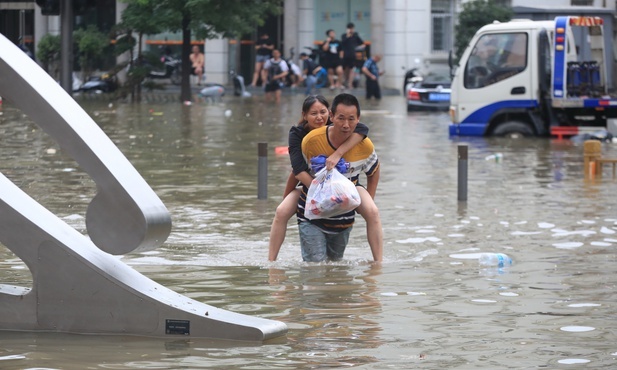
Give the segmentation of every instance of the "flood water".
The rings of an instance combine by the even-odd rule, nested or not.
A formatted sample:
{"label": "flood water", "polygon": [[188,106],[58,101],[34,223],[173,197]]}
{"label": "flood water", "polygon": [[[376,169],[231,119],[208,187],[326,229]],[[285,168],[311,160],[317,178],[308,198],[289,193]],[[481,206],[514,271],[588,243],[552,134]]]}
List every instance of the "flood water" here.
{"label": "flood water", "polygon": [[[268,231],[290,167],[288,156],[274,153],[277,146],[286,146],[289,127],[298,121],[303,96],[284,96],[281,105],[265,104],[261,96],[243,99],[227,95],[221,103],[138,105],[83,102],[84,108],[128,158],[169,208],[173,222],[172,234],[163,246],[151,252],[125,255],[122,260],[155,281],[196,300],[228,310],[283,321],[290,327],[287,336],[264,344],[148,338],[0,332],[0,369],[269,369],[273,368],[456,369],[617,368],[617,203],[615,199],[616,182],[608,168],[602,179],[584,180],[582,145],[566,140],[533,139],[519,140],[472,138],[453,139],[447,136],[448,114],[407,112],[403,96],[387,96],[378,104],[362,100],[362,122],[368,125],[382,165],[377,198],[386,238],[383,264],[372,265],[363,220],[358,217],[343,262],[312,264],[302,263],[295,219],[290,220],[287,236],[277,262],[267,262]],[[5,101],[0,118],[0,171],[71,226],[86,234],[84,216],[96,184],[36,125]],[[26,266],[5,247],[0,245],[0,284],[32,286],[32,278]],[[457,149],[460,144],[469,145],[468,202],[457,202]],[[258,157],[257,144],[268,142],[268,199],[257,200]],[[480,267],[477,260],[480,252],[505,252],[515,263],[506,269]],[[617,144],[602,144],[605,156],[617,158]],[[484,159],[495,152],[504,154],[502,161]]]}

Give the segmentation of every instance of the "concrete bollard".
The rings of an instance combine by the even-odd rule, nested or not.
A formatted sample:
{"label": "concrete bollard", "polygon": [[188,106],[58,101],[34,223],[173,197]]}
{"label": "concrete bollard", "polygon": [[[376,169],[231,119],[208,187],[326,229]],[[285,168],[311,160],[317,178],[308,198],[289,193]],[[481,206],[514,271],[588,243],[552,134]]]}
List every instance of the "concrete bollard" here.
{"label": "concrete bollard", "polygon": [[601,142],[597,140],[586,140],[584,143],[584,179],[593,179],[596,174],[597,164],[597,160],[601,159]]}
{"label": "concrete bollard", "polygon": [[459,145],[458,148],[458,201],[467,201],[467,192],[468,170],[468,145]]}
{"label": "concrete bollard", "polygon": [[267,143],[258,143],[258,199],[267,199],[267,174],[268,170],[267,168],[268,164],[267,157]]}

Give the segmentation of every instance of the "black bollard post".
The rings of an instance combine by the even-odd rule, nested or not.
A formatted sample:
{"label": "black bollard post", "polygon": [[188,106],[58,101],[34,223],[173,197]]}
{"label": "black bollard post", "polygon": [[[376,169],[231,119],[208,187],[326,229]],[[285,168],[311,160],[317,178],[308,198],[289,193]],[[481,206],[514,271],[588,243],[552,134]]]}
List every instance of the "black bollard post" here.
{"label": "black bollard post", "polygon": [[459,145],[458,148],[458,201],[467,201],[467,192],[468,170],[468,145]]}
{"label": "black bollard post", "polygon": [[267,159],[267,143],[258,143],[258,199],[267,199],[267,173],[268,171],[267,166],[268,166]]}

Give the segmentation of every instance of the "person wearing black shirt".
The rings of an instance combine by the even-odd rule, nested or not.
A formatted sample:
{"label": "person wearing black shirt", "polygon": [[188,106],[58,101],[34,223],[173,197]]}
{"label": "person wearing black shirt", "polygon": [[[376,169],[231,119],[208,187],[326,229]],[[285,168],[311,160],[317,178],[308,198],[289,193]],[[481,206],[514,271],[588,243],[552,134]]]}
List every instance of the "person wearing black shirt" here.
{"label": "person wearing black shirt", "polygon": [[256,87],[259,78],[265,62],[271,58],[272,51],[274,50],[274,44],[269,37],[268,33],[263,33],[260,37],[255,43],[256,56],[253,79],[250,87]]}
{"label": "person wearing black shirt", "polygon": [[346,81],[346,88],[350,88],[352,85],[354,77],[354,69],[356,66],[356,51],[365,49],[364,41],[360,37],[357,32],[354,31],[355,27],[354,23],[348,23],[346,31],[342,36],[341,41],[341,47],[342,49],[340,53]]}
{"label": "person wearing black shirt", "polygon": [[[322,55],[322,66],[327,69],[330,89],[332,90],[336,88],[342,88],[343,74],[343,68],[341,64],[340,52],[341,48],[341,41],[336,38],[335,30],[330,29],[326,31],[327,39],[323,42],[322,47],[323,54]],[[335,82],[335,76],[337,77]]]}

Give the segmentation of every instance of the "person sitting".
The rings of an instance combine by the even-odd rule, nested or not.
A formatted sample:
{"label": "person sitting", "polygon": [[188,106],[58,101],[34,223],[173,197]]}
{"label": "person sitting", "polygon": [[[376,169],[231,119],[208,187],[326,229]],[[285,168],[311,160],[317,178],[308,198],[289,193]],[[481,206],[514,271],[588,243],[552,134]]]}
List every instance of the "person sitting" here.
{"label": "person sitting", "polygon": [[313,89],[317,83],[317,76],[319,72],[324,68],[318,64],[310,58],[308,54],[304,52],[300,54],[300,59],[302,60],[303,64],[302,72],[305,77],[304,79],[306,87],[305,92],[306,95],[310,95]]}
{"label": "person sitting", "polygon": [[192,52],[190,55],[190,60],[192,64],[191,74],[197,76],[198,80],[197,85],[200,86],[203,78],[204,71],[205,59],[204,54],[200,52],[199,46],[195,45],[192,48]]}

